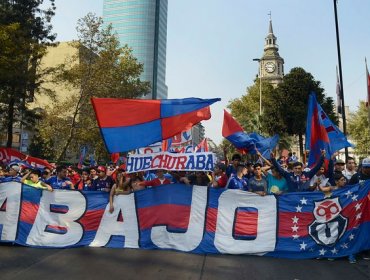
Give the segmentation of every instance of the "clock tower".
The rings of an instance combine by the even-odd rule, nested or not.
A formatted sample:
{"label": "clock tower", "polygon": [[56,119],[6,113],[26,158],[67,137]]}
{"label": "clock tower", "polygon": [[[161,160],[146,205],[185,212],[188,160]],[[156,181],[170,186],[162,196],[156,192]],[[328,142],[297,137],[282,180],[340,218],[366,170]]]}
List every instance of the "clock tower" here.
{"label": "clock tower", "polygon": [[279,54],[278,50],[277,39],[273,33],[272,21],[270,17],[269,27],[269,31],[267,36],[265,39],[264,53],[259,63],[260,63],[259,67],[260,75],[261,79],[270,83],[275,87],[282,81],[284,74],[284,60]]}

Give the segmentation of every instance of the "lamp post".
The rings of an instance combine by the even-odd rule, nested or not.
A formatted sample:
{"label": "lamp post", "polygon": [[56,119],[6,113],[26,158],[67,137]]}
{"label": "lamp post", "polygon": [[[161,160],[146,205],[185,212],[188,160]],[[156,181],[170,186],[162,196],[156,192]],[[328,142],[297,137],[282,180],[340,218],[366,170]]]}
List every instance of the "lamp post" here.
{"label": "lamp post", "polygon": [[259,81],[259,91],[260,95],[259,106],[260,107],[259,110],[259,117],[261,117],[262,113],[262,86],[261,73],[260,62],[261,60],[257,58],[256,58],[254,59],[253,60],[253,61],[257,61],[259,64],[259,68],[257,69],[259,69],[258,73]]}

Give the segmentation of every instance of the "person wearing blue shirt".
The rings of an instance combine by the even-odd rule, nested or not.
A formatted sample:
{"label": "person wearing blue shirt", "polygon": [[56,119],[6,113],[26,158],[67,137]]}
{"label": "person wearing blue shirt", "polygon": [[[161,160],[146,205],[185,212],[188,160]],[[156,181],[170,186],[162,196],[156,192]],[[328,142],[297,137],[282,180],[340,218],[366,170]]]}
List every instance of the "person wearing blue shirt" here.
{"label": "person wearing blue shirt", "polygon": [[246,191],[248,191],[248,183],[246,179],[245,180],[244,175],[247,171],[247,170],[246,166],[243,163],[239,163],[237,166],[236,171],[236,175],[231,177],[229,180],[227,187],[229,189],[238,189]]}
{"label": "person wearing blue shirt", "polygon": [[286,180],[289,188],[289,192],[293,192],[306,191],[310,190],[310,181],[313,176],[318,172],[324,161],[325,155],[325,150],[322,150],[320,159],[318,163],[309,171],[303,171],[303,165],[300,161],[293,164],[293,172],[289,172],[284,170],[278,163],[272,154],[271,156],[273,165],[278,171]]}
{"label": "person wearing blue shirt", "polygon": [[44,182],[49,185],[54,189],[64,189],[66,190],[75,189],[73,184],[69,178],[67,176],[67,170],[66,166],[58,166],[56,169],[56,176],[53,176]]}
{"label": "person wearing blue shirt", "polygon": [[241,160],[242,159],[240,154],[234,154],[231,159],[232,163],[231,164],[227,166],[226,170],[226,174],[228,178],[229,178],[237,173],[237,167]]}

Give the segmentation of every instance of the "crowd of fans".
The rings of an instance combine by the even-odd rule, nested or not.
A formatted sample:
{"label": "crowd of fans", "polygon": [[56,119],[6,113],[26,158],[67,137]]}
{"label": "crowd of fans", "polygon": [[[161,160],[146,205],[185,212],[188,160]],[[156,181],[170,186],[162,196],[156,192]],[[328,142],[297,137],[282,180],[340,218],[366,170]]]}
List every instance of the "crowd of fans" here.
{"label": "crowd of fans", "polygon": [[[323,151],[320,160],[310,168],[299,162],[294,153],[290,153],[288,158],[281,157],[277,160],[272,153],[270,161],[257,152],[258,158],[257,162],[243,162],[241,154],[233,154],[230,164],[220,162],[215,165],[213,172],[195,171],[197,172],[177,171],[167,172],[163,169],[129,174],[125,172],[125,165],[116,166],[112,165],[91,167],[81,169],[71,166],[58,166],[54,169],[46,168],[42,170],[36,169],[22,168],[20,164],[13,164],[6,167],[0,167],[0,182],[18,181],[33,187],[50,191],[57,189],[110,192],[110,212],[114,212],[113,200],[116,195],[124,195],[149,188],[175,183],[179,184],[205,186],[217,188],[237,189],[254,193],[263,196],[269,194],[278,195],[289,192],[319,191],[324,193],[326,197],[330,197],[332,191],[370,179],[370,158],[366,158],[357,166],[354,158],[348,157],[345,163],[342,159],[336,159],[335,153],[329,161],[325,163],[325,152]],[[356,261],[353,255],[349,257],[352,264]],[[369,259],[368,254],[364,258]]]}

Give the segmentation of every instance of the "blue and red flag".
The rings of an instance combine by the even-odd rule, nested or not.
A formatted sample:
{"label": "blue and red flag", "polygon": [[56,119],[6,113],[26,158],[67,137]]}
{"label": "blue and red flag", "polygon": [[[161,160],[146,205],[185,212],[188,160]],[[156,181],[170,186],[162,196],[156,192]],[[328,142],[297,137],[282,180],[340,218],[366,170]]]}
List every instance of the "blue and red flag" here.
{"label": "blue and red flag", "polygon": [[201,121],[210,119],[211,115],[209,106],[215,102],[220,101],[220,98],[208,99],[193,98],[177,99],[155,100],[129,99],[97,98],[91,98],[92,102],[100,129],[107,148],[110,153],[130,151],[139,148],[147,146],[151,144],[171,137],[190,128]]}
{"label": "blue and red flag", "polygon": [[254,132],[249,134],[245,133],[239,123],[224,109],[224,118],[222,132],[222,136],[232,143],[235,147],[245,153],[255,154],[257,150],[266,158],[270,158],[270,154],[272,149],[276,146],[279,140],[279,136],[278,135],[268,138],[266,138]]}
{"label": "blue and red flag", "polygon": [[326,158],[330,159],[331,155],[342,148],[354,146],[350,143],[349,143],[346,137],[339,129],[329,118],[320,105],[317,101],[314,92],[309,97],[307,120],[306,129],[306,150],[310,150],[308,161],[308,166],[311,166],[318,162],[321,155],[321,150],[326,150]]}
{"label": "blue and red flag", "polygon": [[194,148],[194,152],[208,152],[209,150],[207,138],[205,138]]}

